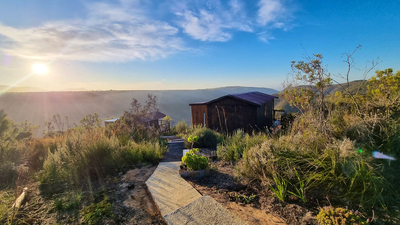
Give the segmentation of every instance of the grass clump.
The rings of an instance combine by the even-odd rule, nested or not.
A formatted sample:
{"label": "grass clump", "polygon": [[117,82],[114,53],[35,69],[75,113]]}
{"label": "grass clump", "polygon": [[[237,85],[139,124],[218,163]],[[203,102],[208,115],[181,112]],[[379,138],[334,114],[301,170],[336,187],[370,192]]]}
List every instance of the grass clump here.
{"label": "grass clump", "polygon": [[108,198],[106,196],[101,202],[97,203],[92,203],[91,205],[84,208],[82,214],[82,224],[94,225],[98,223],[101,219],[106,218],[110,218],[114,217],[114,215],[111,210],[111,203],[108,202]]}
{"label": "grass clump", "polygon": [[218,158],[224,160],[224,161],[237,162],[243,157],[243,152],[247,149],[259,145],[268,138],[266,135],[261,133],[257,133],[252,135],[246,133],[242,130],[237,130],[231,135],[224,137],[222,143],[218,145],[217,150],[217,154]]}
{"label": "grass clump", "polygon": [[166,149],[165,147],[161,147],[158,141],[150,141],[138,143],[130,139],[126,143],[122,144],[116,135],[107,136],[102,128],[97,128],[89,132],[84,130],[72,130],[63,136],[63,140],[59,142],[53,150],[48,150],[46,159],[43,164],[43,169],[41,172],[41,182],[44,189],[47,185],[47,190],[51,193],[55,193],[62,191],[62,187],[74,186],[78,186],[89,179],[93,179],[118,172],[125,168],[129,168],[131,164],[143,162],[157,163],[161,158]]}
{"label": "grass clump", "polygon": [[78,193],[67,193],[61,197],[54,200],[54,208],[58,211],[67,211],[79,209],[81,204],[82,198],[83,197],[82,194]]}

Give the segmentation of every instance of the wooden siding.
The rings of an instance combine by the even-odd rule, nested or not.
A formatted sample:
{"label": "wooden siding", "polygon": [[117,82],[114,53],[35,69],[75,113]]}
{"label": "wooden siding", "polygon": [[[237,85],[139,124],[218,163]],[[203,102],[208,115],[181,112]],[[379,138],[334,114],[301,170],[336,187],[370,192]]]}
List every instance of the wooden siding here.
{"label": "wooden siding", "polygon": [[203,125],[204,123],[204,115],[205,113],[205,117],[206,127],[209,127],[208,115],[207,110],[207,105],[203,104],[205,105],[193,105],[191,106],[192,116],[192,125]]}
{"label": "wooden siding", "polygon": [[238,129],[243,129],[246,131],[250,131],[255,128],[255,126],[257,123],[257,107],[249,104],[243,101],[227,97],[218,101],[209,104],[207,108],[209,124],[209,128],[217,130],[227,132],[225,131],[232,132]]}

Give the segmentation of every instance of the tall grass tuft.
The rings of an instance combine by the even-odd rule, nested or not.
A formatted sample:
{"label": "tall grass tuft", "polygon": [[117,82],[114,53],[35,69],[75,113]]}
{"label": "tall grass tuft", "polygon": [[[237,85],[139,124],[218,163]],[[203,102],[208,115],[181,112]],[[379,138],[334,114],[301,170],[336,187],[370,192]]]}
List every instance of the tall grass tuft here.
{"label": "tall grass tuft", "polygon": [[262,133],[257,133],[250,135],[239,129],[232,134],[233,135],[229,135],[224,138],[222,143],[218,145],[217,150],[217,154],[218,158],[224,160],[224,161],[237,162],[243,157],[243,154],[246,149],[250,149],[251,147],[260,145],[263,141],[267,140],[267,136]]}
{"label": "tall grass tuft", "polygon": [[115,173],[124,168],[129,168],[133,163],[144,162],[156,163],[161,159],[166,148],[161,146],[157,141],[152,142],[150,141],[138,143],[132,140],[124,141],[122,144],[120,140],[116,135],[105,135],[104,128],[99,128],[90,131],[76,130],[72,130],[64,135],[64,140],[59,142],[53,150],[48,147],[47,156],[43,164],[43,170],[41,176],[41,182],[44,187],[48,187],[54,192],[62,191],[63,184],[67,186],[78,185],[84,181],[90,179],[95,179],[106,175]]}

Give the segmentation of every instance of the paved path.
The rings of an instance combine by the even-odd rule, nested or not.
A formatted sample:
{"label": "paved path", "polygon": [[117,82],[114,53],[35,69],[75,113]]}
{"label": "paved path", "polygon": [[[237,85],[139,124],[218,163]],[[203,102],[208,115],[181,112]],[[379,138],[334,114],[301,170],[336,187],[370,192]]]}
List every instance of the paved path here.
{"label": "paved path", "polygon": [[246,225],[238,216],[232,214],[210,196],[203,196],[179,175],[179,168],[183,147],[184,149],[183,142],[169,144],[169,151],[165,153],[164,158],[159,164],[157,168],[152,175],[146,182],[146,184],[153,198],[166,222],[171,225],[206,225],[229,224]]}

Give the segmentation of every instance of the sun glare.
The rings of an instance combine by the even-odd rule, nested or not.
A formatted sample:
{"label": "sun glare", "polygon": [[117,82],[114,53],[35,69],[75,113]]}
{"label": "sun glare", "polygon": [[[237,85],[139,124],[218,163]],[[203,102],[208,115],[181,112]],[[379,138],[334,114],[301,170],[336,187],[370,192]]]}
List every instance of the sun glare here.
{"label": "sun glare", "polygon": [[32,67],[32,69],[35,74],[39,74],[42,75],[48,73],[48,69],[46,65],[42,64],[34,64]]}

